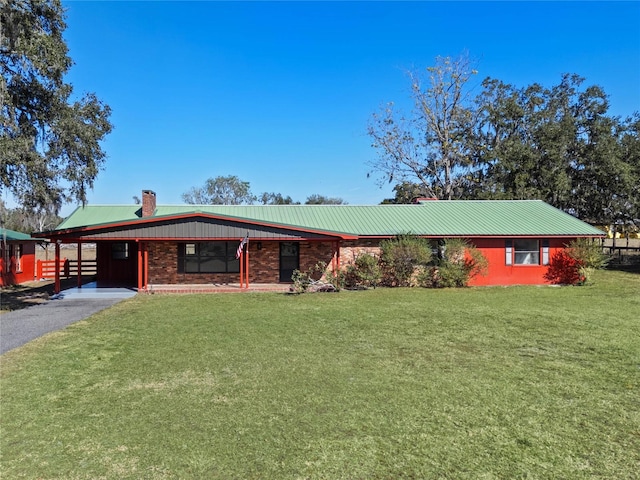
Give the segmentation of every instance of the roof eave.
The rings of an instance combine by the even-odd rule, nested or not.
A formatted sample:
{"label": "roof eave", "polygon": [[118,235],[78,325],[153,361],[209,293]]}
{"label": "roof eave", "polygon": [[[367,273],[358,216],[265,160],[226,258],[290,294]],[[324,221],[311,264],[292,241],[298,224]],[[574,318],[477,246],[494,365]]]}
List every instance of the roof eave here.
{"label": "roof eave", "polygon": [[144,217],[144,218],[105,223],[87,226],[83,226],[45,232],[41,232],[33,235],[42,238],[53,238],[98,231],[110,228],[130,227],[138,225],[150,224],[161,221],[189,219],[192,218],[204,218],[237,222],[243,224],[292,230],[312,234],[318,234],[336,237],[344,240],[355,239],[359,236],[348,233],[319,229],[308,228],[295,225],[267,222],[241,217],[226,215],[212,214],[198,211],[174,215],[165,215]]}

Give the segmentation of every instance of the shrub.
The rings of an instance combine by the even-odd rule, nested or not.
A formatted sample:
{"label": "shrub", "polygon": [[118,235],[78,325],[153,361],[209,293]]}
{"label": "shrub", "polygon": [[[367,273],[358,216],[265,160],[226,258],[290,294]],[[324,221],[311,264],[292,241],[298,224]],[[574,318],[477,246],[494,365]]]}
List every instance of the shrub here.
{"label": "shrub", "polygon": [[549,267],[545,275],[545,279],[552,283],[558,284],[581,285],[587,284],[592,282],[592,276],[594,271],[605,267],[609,259],[603,252],[601,247],[598,243],[586,238],[579,238],[566,245],[566,249],[558,252],[552,257]]}
{"label": "shrub", "polygon": [[416,271],[429,265],[432,257],[431,249],[428,240],[408,234],[404,234],[390,240],[383,240],[380,245],[381,250],[380,265],[382,278],[381,283],[387,286],[412,286],[416,277]]}
{"label": "shrub", "polygon": [[553,284],[560,284],[571,285],[578,284],[580,281],[579,267],[576,260],[569,254],[567,250],[562,250],[555,253],[551,259],[548,269],[544,276],[545,280],[546,280]]}
{"label": "shrub", "polygon": [[294,270],[292,277],[293,284],[290,290],[294,293],[317,292],[334,292],[340,290],[343,282],[343,276],[341,272],[334,273],[327,270],[327,264],[321,261],[317,263],[307,271],[303,272],[299,270]]}
{"label": "shrub", "polygon": [[364,253],[357,256],[353,264],[348,265],[345,269],[344,274],[344,284],[346,288],[363,288],[376,287],[380,281],[381,277],[381,271],[378,258],[370,253]]}
{"label": "shrub", "polygon": [[484,275],[488,266],[488,262],[484,256],[476,247],[465,240],[461,239],[446,239],[444,243],[443,254],[436,267],[433,268],[420,277],[421,285],[428,287],[462,287],[467,286],[470,280],[478,275]]}
{"label": "shrub", "polygon": [[292,272],[292,280],[293,284],[290,290],[295,293],[304,293],[307,291],[312,280],[311,275],[307,272],[303,272],[297,269]]}
{"label": "shrub", "polygon": [[578,238],[570,243],[568,253],[577,263],[580,277],[580,284],[588,284],[592,282],[592,275],[595,270],[604,268],[607,264],[610,258],[602,251],[601,245],[591,239],[583,238]]}

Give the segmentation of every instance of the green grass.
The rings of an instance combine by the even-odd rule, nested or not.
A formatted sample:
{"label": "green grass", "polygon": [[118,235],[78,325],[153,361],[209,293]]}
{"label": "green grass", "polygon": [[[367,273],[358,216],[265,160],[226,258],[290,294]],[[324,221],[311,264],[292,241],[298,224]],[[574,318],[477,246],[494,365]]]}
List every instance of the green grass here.
{"label": "green grass", "polygon": [[278,479],[389,479],[393,478],[510,479],[637,478],[640,470],[640,275],[599,271],[595,285],[583,287],[521,287],[448,290],[401,289],[294,296],[267,293],[137,297],[2,357],[0,478],[123,479],[127,478]]}

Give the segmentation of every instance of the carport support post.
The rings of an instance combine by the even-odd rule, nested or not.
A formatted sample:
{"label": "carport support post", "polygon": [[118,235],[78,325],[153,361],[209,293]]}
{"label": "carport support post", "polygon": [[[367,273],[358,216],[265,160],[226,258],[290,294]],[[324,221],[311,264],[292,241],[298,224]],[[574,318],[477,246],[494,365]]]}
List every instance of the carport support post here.
{"label": "carport support post", "polygon": [[137,287],[138,291],[142,290],[143,281],[143,277],[144,249],[144,244],[141,242],[138,243],[137,266]]}
{"label": "carport support post", "polygon": [[82,288],[82,246],[81,242],[78,242],[77,247],[77,286],[78,288]]}
{"label": "carport support post", "polygon": [[137,282],[138,286],[138,291],[141,291],[146,288],[148,281],[148,255],[147,242],[140,242],[138,248],[138,266],[137,270],[138,274],[138,278]]}
{"label": "carport support post", "polygon": [[54,280],[54,293],[60,293],[61,288],[60,285],[60,242],[58,239],[55,243],[55,269]]}

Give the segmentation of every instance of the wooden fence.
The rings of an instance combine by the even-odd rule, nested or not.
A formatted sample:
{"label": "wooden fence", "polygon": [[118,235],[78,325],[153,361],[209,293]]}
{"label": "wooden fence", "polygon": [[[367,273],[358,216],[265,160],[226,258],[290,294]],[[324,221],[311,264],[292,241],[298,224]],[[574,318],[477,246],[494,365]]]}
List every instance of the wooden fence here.
{"label": "wooden fence", "polygon": [[[60,259],[60,278],[67,278],[78,275],[78,264],[81,263],[81,274],[84,276],[96,275],[97,271],[97,260],[83,260],[79,262],[76,260],[71,260],[64,258],[66,259]],[[44,278],[51,279],[55,278],[56,268],[56,264],[55,260],[38,260],[36,266],[37,274],[37,278],[40,279]]]}
{"label": "wooden fence", "polygon": [[614,239],[608,238],[603,241],[603,251],[610,256],[611,262],[612,264],[621,265],[640,265],[640,239],[618,238]]}

